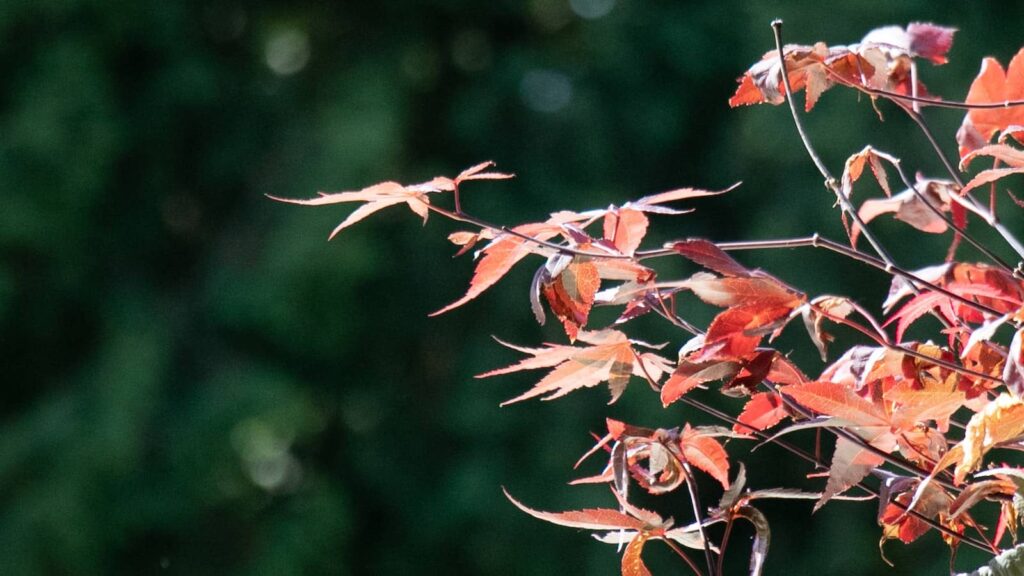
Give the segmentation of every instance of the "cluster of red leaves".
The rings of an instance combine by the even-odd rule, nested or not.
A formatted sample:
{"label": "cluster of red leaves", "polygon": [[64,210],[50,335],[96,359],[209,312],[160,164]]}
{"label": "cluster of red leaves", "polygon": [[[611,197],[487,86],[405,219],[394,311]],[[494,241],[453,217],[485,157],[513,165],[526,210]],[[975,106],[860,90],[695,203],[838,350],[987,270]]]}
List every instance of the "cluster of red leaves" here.
{"label": "cluster of red leaves", "polygon": [[675,490],[685,481],[684,466],[691,463],[717,480],[725,489],[729,489],[729,467],[728,454],[715,437],[743,437],[719,427],[695,427],[685,424],[682,429],[651,429],[634,426],[612,419],[607,419],[608,434],[601,438],[595,446],[577,462],[577,466],[590,455],[612,443],[609,462],[602,474],[577,480],[572,483],[612,482],[618,492],[624,497],[628,496],[629,476],[651,494],[660,494]]}
{"label": "cluster of red leaves", "polygon": [[[913,273],[914,283],[898,275],[883,306],[887,312],[904,299],[910,297],[885,323],[896,325],[895,342],[901,342],[908,327],[929,313],[945,323],[947,347],[907,342],[895,353],[891,346],[853,347],[814,382],[778,387],[778,391],[821,418],[792,425],[788,430],[817,426],[838,426],[860,439],[838,436],[826,489],[817,506],[854,485],[887,461],[883,456],[895,452],[931,475],[926,478],[908,477],[885,483],[880,518],[884,537],[910,542],[932,527],[907,511],[908,507],[949,527],[955,533],[975,524],[966,511],[983,498],[1003,496],[1004,510],[994,542],[1017,521],[1016,509],[1004,502],[1020,489],[1005,477],[971,483],[955,496],[931,480],[956,463],[955,483],[962,484],[969,473],[977,470],[988,450],[1024,437],[1024,408],[1020,408],[1022,340],[1019,328],[1008,347],[992,340],[999,326],[1024,321],[1024,287],[1014,271],[983,264],[951,262]],[[995,213],[995,182],[1024,171],[1024,153],[1008,141],[1024,142],[1024,107],[1008,103],[1024,99],[1024,49],[1004,69],[995,59],[987,57],[964,102],[984,106],[969,109],[957,134],[963,171],[979,156],[993,158],[993,166],[974,175],[963,187],[953,181],[921,178],[900,194],[891,193],[885,163],[899,169],[898,159],[868,147],[848,159],[840,187],[847,198],[867,165],[887,198],[865,201],[857,212],[862,223],[888,212],[922,232],[945,234],[951,221],[959,230],[966,227],[969,210],[988,220],[992,218],[964,200],[977,187],[991,185],[990,213]],[[924,85],[910,85],[912,58],[919,56],[941,65],[951,45],[953,30],[928,24],[912,24],[905,29],[886,28],[870,32],[861,43],[841,48],[786,46],[782,52],[793,92],[806,89],[805,109],[809,111],[826,88],[839,84],[893,97],[900,106],[908,106],[898,95],[925,96]],[[730,104],[783,103],[782,65],[777,52],[770,52],[744,75]],[[948,420],[963,406],[974,411],[963,440],[947,450]],[[763,402],[759,412],[772,415],[763,424],[773,425],[787,416],[781,405]],[[861,232],[856,223],[847,227],[852,246]],[[1012,393],[990,398],[1002,383]],[[929,367],[927,356],[943,361]],[[949,249],[951,258],[960,236]]]}
{"label": "cluster of red leaves", "polygon": [[[784,47],[785,65],[791,86],[794,91],[806,90],[805,110],[810,111],[822,93],[837,84],[863,87],[906,95],[927,93],[922,83],[913,87],[911,70],[913,58],[923,58],[935,64],[947,63],[946,55],[951,46],[955,29],[922,23],[912,23],[906,29],[895,26],[880,28],[868,33],[861,42],[845,46],[828,46],[820,42],[812,46],[788,45]],[[786,100],[782,86],[782,64],[776,50],[767,53],[741,77],[739,87],[728,103],[732,106],[766,103],[780,104]]]}
{"label": "cluster of red leaves", "polygon": [[[862,202],[852,223],[844,220],[853,254],[863,226],[887,212],[923,232],[939,234],[956,229],[947,263],[894,276],[881,323],[849,298],[829,295],[811,297],[766,272],[747,268],[710,240],[688,239],[641,251],[652,214],[686,214],[666,204],[722,193],[687,188],[656,194],[605,209],[556,212],[544,220],[508,228],[487,223],[461,212],[459,186],[468,181],[508,179],[485,161],[452,178],[440,177],[409,186],[387,181],[361,190],[286,202],[309,205],[362,202],[330,236],[384,208],[403,203],[425,221],[430,212],[479,228],[449,235],[461,254],[475,250],[476,266],[466,294],[433,314],[450,311],[481,295],[529,255],[542,257],[530,288],[531,310],[542,325],[549,310],[561,323],[569,344],[548,343],[536,349],[501,343],[527,356],[518,363],[481,374],[480,378],[539,368],[548,371],[534,386],[502,404],[537,398],[549,400],[606,382],[615,403],[635,376],[656,389],[665,408],[715,381],[724,395],[746,399],[731,428],[690,425],[653,429],[607,419],[607,432],[583,458],[604,450],[610,456],[602,472],[573,483],[608,483],[619,507],[553,513],[533,510],[506,494],[520,510],[551,523],[598,531],[601,542],[625,544],[621,573],[630,576],[650,575],[640,555],[650,539],[705,551],[708,558],[719,551],[706,539],[705,527],[744,518],[756,527],[750,573],[759,575],[768,546],[768,521],[751,503],[758,498],[814,498],[816,509],[862,483],[871,473],[879,478],[881,540],[913,541],[932,528],[940,528],[949,545],[956,546],[969,528],[987,537],[970,512],[977,503],[996,497],[1003,509],[991,547],[1017,526],[1020,511],[1011,502],[1024,494],[1024,471],[1006,467],[979,473],[990,451],[1024,439],[1024,288],[1020,273],[1001,265],[950,261],[971,212],[992,225],[997,182],[1024,171],[1024,152],[1010,142],[1024,143],[1024,106],[970,108],[957,135],[963,171],[980,156],[994,161],[966,182],[920,177],[909,183],[895,157],[869,146],[847,159],[838,191],[848,199],[868,168],[886,197]],[[930,24],[875,29],[860,42],[849,46],[791,45],[767,54],[740,78],[731,106],[784,102],[783,72],[794,91],[806,91],[805,110],[811,110],[823,92],[837,83],[892,100],[910,112],[905,97],[928,94],[917,78],[915,58],[945,64],[955,30]],[[778,440],[781,435],[808,429],[830,430],[837,436],[822,493],[781,490],[746,491],[743,465],[733,466],[721,438]],[[692,467],[714,478],[725,492],[718,506],[685,527],[628,502],[631,483],[656,496],[695,482]],[[832,337],[825,329],[827,323],[849,326],[870,337],[873,344],[851,347],[811,379],[770,343],[798,316],[825,362]],[[987,58],[965,101],[978,105],[1024,100],[1024,49],[1004,68]],[[671,361],[656,352],[662,348],[630,337],[620,327],[634,318],[653,312],[692,333]],[[719,310],[705,330],[696,329],[677,314],[675,297],[686,291]],[[676,255],[702,269],[680,280],[661,281],[649,259]],[[909,328],[928,315],[940,323],[943,343],[903,341]],[[612,326],[587,328],[595,305],[620,308]],[[991,188],[990,212],[974,203],[970,192],[988,184]],[[972,413],[959,441],[949,432],[957,414]],[[430,203],[430,194],[452,193],[454,211]],[[908,189],[893,194],[889,170],[896,169]],[[1002,326],[1015,328],[1008,345],[994,339]],[[883,469],[888,463],[898,467],[907,477]],[[764,432],[785,423],[772,437]]]}

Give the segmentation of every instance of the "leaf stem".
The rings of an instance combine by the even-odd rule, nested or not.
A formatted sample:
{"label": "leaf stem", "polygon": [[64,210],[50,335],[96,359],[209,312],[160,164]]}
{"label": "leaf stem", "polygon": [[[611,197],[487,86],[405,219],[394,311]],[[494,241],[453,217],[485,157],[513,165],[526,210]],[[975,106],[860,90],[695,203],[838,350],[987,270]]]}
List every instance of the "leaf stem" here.
{"label": "leaf stem", "polygon": [[430,204],[425,204],[430,211],[455,221],[471,224],[482,229],[490,229],[518,237],[524,240],[556,251],[563,254],[596,258],[623,260],[633,260],[633,257],[627,255],[610,253],[600,253],[580,250],[534,237],[517,231],[513,228],[492,223],[482,219],[460,211],[452,211]]}
{"label": "leaf stem", "polygon": [[667,538],[660,539],[663,542],[678,555],[684,560],[697,576],[704,576],[704,574],[692,559],[674,542]]}
{"label": "leaf stem", "polygon": [[842,75],[826,65],[823,70],[833,79],[839,83],[867,94],[873,97],[878,96],[890,99],[901,105],[908,102],[941,108],[972,110],[977,109],[981,110],[1007,108],[1024,106],[1024,100],[1006,100],[1002,102],[984,102],[970,103],[963,101],[945,100],[920,96],[916,94],[917,88],[917,82],[912,83],[915,94],[902,94],[879,88],[870,87],[863,83],[863,79],[859,82]]}
{"label": "leaf stem", "polygon": [[701,536],[704,547],[705,558],[709,574],[714,576],[718,574],[714,571],[715,565],[711,549],[711,545],[704,527],[704,522],[701,510],[700,500],[692,470],[688,462],[682,459],[681,463],[690,497],[692,507],[700,536]]}
{"label": "leaf stem", "polygon": [[731,530],[734,523],[734,517],[730,514],[727,520],[724,532],[719,548],[719,554],[716,569],[716,574],[720,576],[724,575],[724,560],[726,548],[731,534]]}

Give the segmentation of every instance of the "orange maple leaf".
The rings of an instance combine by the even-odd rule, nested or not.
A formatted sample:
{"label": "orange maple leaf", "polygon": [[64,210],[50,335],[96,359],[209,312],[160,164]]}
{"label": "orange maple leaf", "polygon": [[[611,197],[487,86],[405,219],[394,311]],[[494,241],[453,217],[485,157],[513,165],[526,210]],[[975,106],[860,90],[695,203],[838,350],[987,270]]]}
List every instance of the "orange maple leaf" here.
{"label": "orange maple leaf", "polygon": [[294,204],[316,206],[352,202],[364,202],[330,233],[330,240],[344,229],[389,206],[404,203],[415,213],[426,221],[429,214],[429,201],[428,194],[454,191],[461,182],[471,180],[511,179],[513,175],[494,172],[485,172],[487,168],[494,166],[493,162],[484,162],[465,170],[454,179],[440,176],[419,184],[404,185],[391,181],[379,183],[356,191],[333,193],[320,193],[319,197],[305,200],[291,199],[269,196],[273,200]]}
{"label": "orange maple leaf", "polygon": [[563,324],[570,341],[575,341],[580,330],[586,323],[601,281],[598,268],[590,259],[576,257],[572,259],[552,280],[543,284],[541,289],[553,312]]}
{"label": "orange maple leaf", "polygon": [[670,365],[668,360],[651,353],[637,354],[633,347],[634,343],[621,332],[609,329],[595,332],[579,331],[578,340],[590,346],[570,346],[550,344],[543,348],[524,348],[501,342],[506,346],[533,356],[510,366],[480,374],[477,379],[524,370],[553,367],[552,371],[528,391],[502,403],[502,406],[543,395],[543,401],[558,398],[578,389],[596,386],[602,382],[607,382],[611,390],[611,402],[615,402],[625,389],[632,374],[649,377],[657,381]]}
{"label": "orange maple leaf", "polygon": [[[1020,49],[1005,70],[996,59],[988,57],[983,60],[980,72],[973,82],[965,100],[968,103],[1000,103],[1012,100],[1024,100],[1024,49]],[[1015,126],[1018,127],[1011,133],[1019,143],[1024,143],[1020,130],[1024,123],[1024,107],[1017,106],[1003,108],[981,109],[972,109],[968,111],[957,133],[957,138],[961,158],[988,143],[992,136]]]}

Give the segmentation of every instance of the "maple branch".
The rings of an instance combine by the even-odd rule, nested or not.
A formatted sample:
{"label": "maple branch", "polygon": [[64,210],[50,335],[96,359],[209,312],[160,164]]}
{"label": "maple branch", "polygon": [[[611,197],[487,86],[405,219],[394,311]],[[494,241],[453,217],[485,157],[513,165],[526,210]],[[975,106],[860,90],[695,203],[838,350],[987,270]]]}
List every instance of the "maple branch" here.
{"label": "maple branch", "polygon": [[[910,282],[913,288],[915,283],[984,313],[998,316],[1002,315],[999,311],[964,297],[926,280],[893,264],[884,262],[867,254],[820,236],[817,232],[811,236],[790,239],[731,242],[720,242],[715,244],[724,251],[807,247],[822,248],[835,252],[893,275],[902,277]],[[840,317],[834,316],[817,307],[814,308],[833,321],[846,325],[863,333],[879,345],[951,370],[963,375],[1000,383],[1004,383],[1003,378],[970,369],[948,361],[932,357],[893,343],[886,332],[861,308],[857,306],[858,312],[872,323],[878,334],[874,334],[862,325]],[[638,253],[638,259],[654,257],[674,253],[671,249],[665,248]],[[947,322],[940,318],[943,324],[948,326]]]}
{"label": "maple branch", "polygon": [[696,488],[694,475],[688,462],[680,459],[690,497],[692,507],[699,533],[703,541],[705,558],[707,567],[710,574],[714,575],[715,562],[714,562],[710,544],[704,526],[704,521],[701,512],[701,508],[698,492]]}
{"label": "maple branch", "polygon": [[869,87],[854,83],[844,82],[847,86],[851,86],[871,95],[885,97],[893,100],[904,101],[942,108],[971,110],[976,109],[997,109],[1024,106],[1024,100],[1009,100],[1002,102],[968,103],[964,101],[945,100],[897,93],[881,89]]}
{"label": "maple branch", "polygon": [[[888,335],[876,319],[861,305],[854,301],[847,299],[848,304],[859,314],[869,322],[874,331],[882,337],[888,338]],[[824,309],[819,311],[824,312]]]}
{"label": "maple branch", "polygon": [[959,374],[983,378],[994,381],[1003,382],[1002,380],[942,359],[926,355],[917,351],[891,342],[886,332],[880,330],[878,338],[872,332],[862,325],[843,317],[834,315],[815,305],[810,305],[814,310],[836,323],[848,326],[867,336],[880,346],[946,368]]}
{"label": "maple branch", "polygon": [[[704,521],[701,515],[701,507],[695,484],[694,476],[688,462],[681,460],[673,454],[682,467],[686,480],[687,487],[690,494],[695,519],[704,547],[705,559],[710,576],[720,576],[721,572],[715,572],[710,543],[704,527]],[[638,353],[631,346],[630,350],[639,364],[644,377],[653,388],[657,390],[657,383],[651,376]],[[723,554],[722,549],[718,553]]]}
{"label": "maple branch", "polygon": [[842,210],[850,216],[859,226],[865,237],[882,259],[891,264],[893,259],[870,231],[853,206],[849,198],[840,187],[832,174],[814,149],[800,119],[793,96],[792,86],[789,79],[782,42],[782,19],[776,19],[771,24],[780,61],[782,81],[793,121],[802,142],[809,156],[825,180],[825,186],[834,193],[839,201]]}
{"label": "maple branch", "polygon": [[[782,19],[776,19],[771,23],[780,64],[782,81],[785,90],[787,103],[795,126],[806,150],[819,171],[826,180],[825,184],[835,195],[839,201],[841,208],[859,227],[864,236],[889,268],[895,268],[894,260],[868,228],[858,212],[854,208],[848,196],[825,165],[813,148],[800,119],[793,96],[792,86],[788,74],[785,55],[782,40]],[[928,313],[938,319],[944,326],[949,327],[949,322],[933,310]],[[914,293],[919,293],[919,289],[911,280],[910,287]]]}
{"label": "maple branch", "polygon": [[851,301],[847,301],[853,306],[856,311],[869,320],[873,330],[870,330],[866,327],[845,317],[831,314],[825,309],[817,305],[809,303],[808,306],[812,309],[835,323],[847,326],[865,335],[873,341],[883,346],[888,342],[888,334],[877,323],[873,318],[866,314],[866,311]]}
{"label": "maple branch", "polygon": [[[949,175],[954,182],[962,188],[964,184],[957,171],[953,166],[941,148],[926,122],[924,121],[923,116],[904,106],[900,106],[918,126],[927,139]],[[970,199],[972,203],[976,203],[972,196]]]}

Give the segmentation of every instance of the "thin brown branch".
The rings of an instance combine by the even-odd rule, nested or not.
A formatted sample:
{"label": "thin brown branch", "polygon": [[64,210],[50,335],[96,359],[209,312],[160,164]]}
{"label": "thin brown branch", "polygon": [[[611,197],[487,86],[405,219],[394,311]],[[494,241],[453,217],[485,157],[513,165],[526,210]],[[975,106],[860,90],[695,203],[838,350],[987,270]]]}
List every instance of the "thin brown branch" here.
{"label": "thin brown branch", "polygon": [[946,368],[959,374],[993,381],[1002,382],[999,378],[977,371],[962,366],[939,358],[932,357],[901,345],[892,343],[885,332],[880,332],[878,336],[862,325],[843,317],[834,315],[819,307],[813,306],[816,311],[837,324],[841,324],[856,330],[872,339],[875,343],[890,350],[904,354],[938,366]]}
{"label": "thin brown branch", "polygon": [[[1001,103],[971,103],[947,101],[900,94],[868,87],[859,82],[853,82],[825,66],[825,71],[832,78],[843,84],[873,96],[883,96],[892,100],[911,117],[923,132],[953,181],[962,187],[963,182],[942,150],[920,112],[913,106],[908,106],[907,102],[943,107],[966,109],[997,109],[1024,105],[1024,100],[1005,101]],[[1000,223],[992,210],[983,209],[972,197],[968,196],[969,204],[967,208],[977,213],[1002,236],[1018,255],[1024,258],[1024,247],[1005,226]],[[960,198],[953,198],[954,201],[965,200]],[[782,67],[786,66],[783,58]]]}

